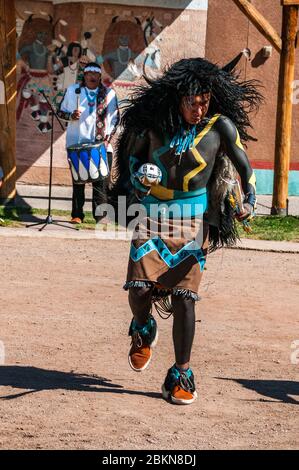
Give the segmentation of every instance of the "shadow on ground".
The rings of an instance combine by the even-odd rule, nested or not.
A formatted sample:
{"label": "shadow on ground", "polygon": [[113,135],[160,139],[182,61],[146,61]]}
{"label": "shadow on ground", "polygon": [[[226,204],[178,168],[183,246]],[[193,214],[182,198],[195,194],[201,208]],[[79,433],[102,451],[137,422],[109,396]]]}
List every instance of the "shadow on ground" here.
{"label": "shadow on ground", "polygon": [[69,391],[90,392],[106,392],[147,396],[151,398],[161,398],[161,394],[153,392],[146,392],[124,389],[121,385],[112,383],[109,379],[94,375],[80,374],[73,372],[66,372],[50,370],[27,366],[0,366],[0,386],[12,387],[23,390],[19,393],[0,396],[0,399],[5,400],[14,399],[28,394],[46,390],[58,390],[60,389]]}
{"label": "shadow on ground", "polygon": [[[295,404],[299,405],[299,382],[294,381],[280,380],[257,380],[243,379],[221,378],[217,378],[221,380],[233,381],[239,384],[245,388],[254,391],[260,395],[271,399],[273,400],[260,399],[257,401],[271,402],[273,403],[275,399],[276,400],[282,403],[289,404]],[[298,400],[295,399],[291,396],[298,396]],[[258,400],[251,400],[256,401]]]}
{"label": "shadow on ground", "polygon": [[15,202],[7,204],[2,207],[2,212],[4,219],[8,219],[12,221],[19,222],[38,222],[40,217],[36,217],[32,212],[33,208],[26,202],[21,198],[19,198],[17,206]]}
{"label": "shadow on ground", "polygon": [[[17,195],[16,199],[13,203],[9,203],[1,207],[2,222],[5,226],[5,220],[12,222],[20,222],[19,226],[25,225],[29,227],[31,226],[38,225],[56,224],[56,225],[69,224],[65,227],[71,228],[76,230],[78,228],[70,227],[70,220],[66,220],[66,216],[56,216],[51,215],[51,208],[48,207],[45,211],[45,214],[46,215],[34,214],[34,208],[30,205],[21,197]],[[46,213],[47,210],[50,211],[50,217],[49,219]]]}

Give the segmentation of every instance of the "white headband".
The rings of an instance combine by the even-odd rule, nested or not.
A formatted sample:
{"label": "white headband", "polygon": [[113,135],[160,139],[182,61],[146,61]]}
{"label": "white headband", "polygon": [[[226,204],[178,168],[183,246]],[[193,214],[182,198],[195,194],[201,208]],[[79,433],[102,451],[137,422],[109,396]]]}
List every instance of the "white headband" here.
{"label": "white headband", "polygon": [[101,73],[101,68],[98,66],[91,66],[87,65],[84,69],[84,73],[87,72],[94,72]]}

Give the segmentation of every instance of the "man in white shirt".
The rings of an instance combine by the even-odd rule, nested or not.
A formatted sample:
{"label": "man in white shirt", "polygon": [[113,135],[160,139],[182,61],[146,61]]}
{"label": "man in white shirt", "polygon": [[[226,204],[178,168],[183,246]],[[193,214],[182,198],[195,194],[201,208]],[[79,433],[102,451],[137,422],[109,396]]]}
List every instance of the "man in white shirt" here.
{"label": "man in white shirt", "polygon": [[[66,137],[66,147],[84,143],[104,142],[107,150],[109,167],[111,168],[112,162],[112,154],[113,150],[110,142],[118,124],[119,120],[119,112],[117,98],[113,89],[105,87],[101,82],[101,67],[96,63],[88,63],[84,69],[84,77],[82,85],[75,84],[68,87],[61,103],[58,115],[64,120],[68,122]],[[85,184],[77,184],[73,183],[72,214],[72,223],[81,223],[84,218],[83,208],[85,200]],[[92,183],[93,187],[93,195],[92,199],[93,213],[96,222],[99,222],[102,217],[96,215],[96,207],[106,202],[106,196],[108,177],[105,180]]]}

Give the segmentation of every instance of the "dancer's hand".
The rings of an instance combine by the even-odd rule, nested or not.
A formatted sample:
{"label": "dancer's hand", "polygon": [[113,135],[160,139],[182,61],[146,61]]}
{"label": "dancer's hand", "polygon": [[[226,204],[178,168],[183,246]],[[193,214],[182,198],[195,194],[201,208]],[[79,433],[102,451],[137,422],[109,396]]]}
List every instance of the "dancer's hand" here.
{"label": "dancer's hand", "polygon": [[243,206],[243,211],[236,215],[236,217],[238,221],[242,221],[252,217],[253,213],[253,207],[252,205],[248,203],[244,203]]}
{"label": "dancer's hand", "polygon": [[75,110],[71,115],[71,119],[74,120],[79,120],[81,115],[81,111],[79,110]]}
{"label": "dancer's hand", "polygon": [[135,195],[138,200],[138,201],[142,201],[142,199],[148,195],[149,195],[150,191],[150,187],[147,193],[142,191],[135,188]]}

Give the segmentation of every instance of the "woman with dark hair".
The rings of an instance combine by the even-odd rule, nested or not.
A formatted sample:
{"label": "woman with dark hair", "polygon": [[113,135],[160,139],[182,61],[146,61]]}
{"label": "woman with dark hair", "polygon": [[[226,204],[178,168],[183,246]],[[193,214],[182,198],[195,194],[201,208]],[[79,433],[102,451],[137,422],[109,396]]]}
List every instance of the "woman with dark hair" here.
{"label": "woman with dark hair", "polygon": [[82,48],[79,42],[71,42],[68,46],[67,53],[65,57],[59,58],[58,62],[55,65],[56,73],[58,76],[55,81],[54,86],[57,91],[63,91],[67,89],[70,85],[77,83],[80,78],[80,59],[82,55]]}
{"label": "woman with dark hair", "polygon": [[[72,42],[68,45],[67,52],[67,57],[72,58],[72,57],[79,58],[81,57],[82,53],[82,48],[80,43],[78,42]],[[74,50],[75,48],[75,52]]]}
{"label": "woman with dark hair", "polygon": [[[136,227],[131,246],[127,277],[124,288],[129,291],[129,302],[133,315],[129,331],[132,341],[129,353],[129,363],[132,369],[138,372],[148,368],[152,355],[152,349],[157,340],[157,324],[152,314],[152,305],[161,314],[173,315],[173,336],[175,363],[168,371],[162,387],[163,397],[177,404],[191,404],[197,397],[194,376],[189,364],[195,329],[195,301],[199,300],[198,290],[203,272],[209,245],[212,249],[236,243],[236,235],[233,211],[228,198],[228,187],[225,182],[231,176],[233,165],[240,175],[242,188],[245,195],[238,218],[244,221],[252,215],[256,203],[255,190],[255,177],[241,141],[255,140],[247,133],[250,126],[249,112],[258,107],[262,98],[254,81],[240,81],[233,73],[223,70],[203,58],[181,60],[170,67],[161,78],[147,81],[147,85],[139,87],[128,102],[121,121],[122,129],[116,154],[117,179],[111,195],[111,202],[116,201],[116,196],[125,195],[131,200],[134,193],[145,215]],[[153,174],[160,175],[157,179],[153,178]],[[148,176],[147,168],[153,173]]]}

